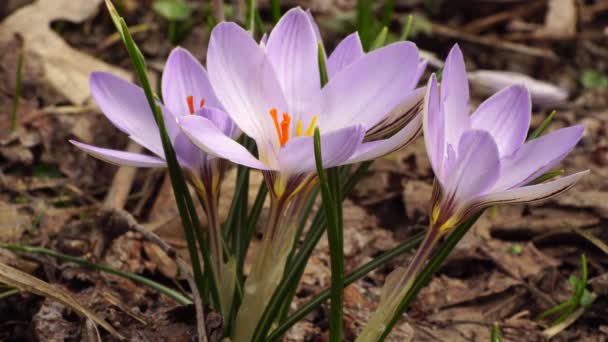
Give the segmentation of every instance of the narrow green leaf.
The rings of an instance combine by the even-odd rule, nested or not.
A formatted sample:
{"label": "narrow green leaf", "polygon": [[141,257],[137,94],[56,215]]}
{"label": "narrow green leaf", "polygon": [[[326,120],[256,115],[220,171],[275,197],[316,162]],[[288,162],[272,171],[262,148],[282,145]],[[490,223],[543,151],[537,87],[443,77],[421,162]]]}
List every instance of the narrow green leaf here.
{"label": "narrow green leaf", "polygon": [[[251,35],[255,37],[255,33],[256,15],[256,1],[254,0],[250,0],[248,1],[249,15],[247,28]],[[260,29],[264,29],[261,26]]]}
{"label": "narrow green leaf", "polygon": [[565,173],[565,170],[561,169],[556,169],[558,170],[553,170],[549,171],[535,179],[529,183],[530,185],[543,183],[544,182],[559,176]]}
{"label": "narrow green leaf", "polygon": [[386,27],[390,24],[394,10],[395,1],[393,0],[386,0],[384,6],[384,8],[382,20],[382,25]]}
{"label": "narrow green leaf", "polygon": [[187,3],[182,0],[155,0],[152,5],[152,7],[156,13],[170,21],[183,21],[189,19],[191,16],[191,10]]}
{"label": "narrow green leaf", "polygon": [[165,126],[161,110],[158,105],[147,75],[147,69],[143,55],[133,40],[125,21],[119,16],[110,0],[106,0],[106,4],[126,47],[155,119],[159,132],[177,205],[188,244],[188,248],[193,266],[194,277],[202,300],[206,302],[206,284],[210,284],[211,294],[213,299],[218,308],[221,308],[219,293],[216,281],[212,272],[206,272],[207,278],[203,277],[202,271],[197,250],[197,239],[206,269],[211,270],[211,266],[208,248],[203,235],[203,231],[191,197],[187,187]]}
{"label": "narrow green leaf", "polygon": [[152,280],[137,274],[117,269],[104,265],[91,262],[85,259],[64,254],[51,250],[45,248],[1,243],[0,247],[15,252],[21,252],[51,256],[59,259],[77,264],[84,267],[95,269],[131,280],[151,288],[173,299],[180,304],[184,305],[191,304],[191,300],[180,293],[174,290]]}
{"label": "narrow green leaf", "polygon": [[15,93],[13,99],[11,113],[11,119],[10,130],[13,131],[16,129],[17,117],[17,113],[19,108],[21,92],[22,88],[22,71],[24,56],[23,48],[19,48],[19,52],[16,73],[15,89]]}
{"label": "narrow green leaf", "polygon": [[318,61],[320,76],[321,87],[323,87],[327,84],[328,80],[328,75],[327,71],[325,55],[322,43],[320,41],[318,44]]}
{"label": "narrow green leaf", "polygon": [[[344,282],[343,286],[345,287],[364,277],[369,273],[393,259],[397,257],[419,245],[424,237],[423,232],[412,237],[407,241],[401,244],[373,259],[367,263],[361,266],[344,278]],[[321,292],[310,301],[301,307],[275,329],[268,338],[269,341],[274,341],[279,339],[283,333],[284,333],[295,324],[317,308],[326,300],[330,297],[330,288]]]}
{"label": "narrow green leaf", "polygon": [[502,342],[502,337],[500,329],[500,325],[499,327],[498,323],[494,323],[494,324],[491,331],[491,342]]}
{"label": "narrow green leaf", "polygon": [[387,38],[388,32],[388,27],[384,26],[380,31],[376,37],[370,49],[370,50],[374,50],[384,46]]}
{"label": "narrow green leaf", "polygon": [[316,165],[323,201],[323,207],[328,218],[327,229],[330,255],[331,277],[331,286],[330,293],[331,297],[330,316],[330,332],[329,341],[334,342],[341,342],[343,334],[342,310],[343,300],[343,277],[344,265],[342,229],[340,214],[341,201],[338,200],[340,194],[335,192],[339,187],[339,181],[337,178],[337,168],[333,168],[329,170],[330,176],[326,177],[322,162],[322,154],[319,128],[317,126],[314,133],[314,148]]}
{"label": "narrow green leaf", "polygon": [[456,228],[454,230],[440,246],[420,272],[410,290],[402,300],[395,314],[387,326],[380,340],[383,341],[388,335],[394,326],[399,320],[401,318],[402,314],[416,297],[420,291],[430,280],[432,276],[462,238],[479,218],[483,212],[483,210],[467,220]]}
{"label": "narrow green leaf", "polygon": [[281,13],[280,2],[277,0],[271,0],[271,10],[273,23],[275,24],[279,21],[281,17]]}
{"label": "narrow green leaf", "polygon": [[532,140],[537,138],[542,135],[553,119],[556,114],[555,110],[551,112],[547,118],[546,117],[538,128],[537,128],[529,135],[528,140]]}
{"label": "narrow green leaf", "polygon": [[372,34],[374,19],[372,12],[372,5],[373,1],[369,0],[357,0],[357,28],[364,50],[367,51],[372,43]]}
{"label": "narrow green leaf", "polygon": [[404,29],[400,38],[401,41],[405,41],[408,40],[411,30],[414,18],[412,14],[408,15],[406,23]]}

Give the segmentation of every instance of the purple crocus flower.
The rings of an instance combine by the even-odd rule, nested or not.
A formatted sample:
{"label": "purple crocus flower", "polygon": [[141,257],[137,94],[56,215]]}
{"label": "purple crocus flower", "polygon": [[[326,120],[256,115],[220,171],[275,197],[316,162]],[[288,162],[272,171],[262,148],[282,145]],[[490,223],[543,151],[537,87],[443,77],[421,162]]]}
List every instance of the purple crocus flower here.
{"label": "purple crocus flower", "polygon": [[463,56],[457,44],[451,51],[446,61],[440,90],[434,75],[429,80],[423,115],[425,141],[429,158],[437,180],[438,191],[434,199],[431,216],[431,223],[440,227],[442,231],[448,230],[482,208],[497,204],[526,202],[549,198],[569,189],[588,171],[584,171],[543,184],[528,185],[534,180],[555,167],[575,146],[583,134],[584,126],[578,125],[564,128],[530,141],[526,142],[531,116],[531,96],[525,87],[516,85],[505,88],[482,103],[473,114],[469,115],[469,91]]}
{"label": "purple crocus flower", "polygon": [[[180,116],[192,116],[205,118],[217,129],[228,137],[234,138],[237,133],[236,128],[218,100],[209,82],[205,69],[187,50],[176,47],[169,56],[162,78],[162,90],[165,104],[160,104],[168,133],[174,145],[177,157],[181,165],[192,177],[203,179],[216,158],[201,151],[188,140],[175,123]],[[109,73],[95,72],[90,77],[91,94],[106,117],[120,130],[129,135],[131,139],[152,152],[155,156],[127,152],[98,147],[75,141],[69,141],[92,156],[113,164],[138,167],[165,167],[166,164],[159,131],[142,88]]]}
{"label": "purple crocus flower", "polygon": [[[235,139],[239,132],[214,93],[204,68],[187,50],[176,47],[169,56],[162,77],[162,89],[164,104],[158,103],[162,110],[167,131],[175,150],[176,156],[189,182],[196,188],[208,218],[210,237],[210,246],[215,275],[225,291],[222,310],[229,309],[235,277],[223,271],[230,267],[225,265],[222,258],[221,230],[217,209],[217,203],[219,187],[228,163],[224,160],[203,152],[186,137],[177,125],[177,119],[186,116],[202,118],[229,139]],[[127,81],[107,73],[97,72],[90,76],[90,86],[92,95],[106,117],[119,129],[128,135],[131,139],[149,150],[155,155],[139,154],[93,146],[75,141],[70,142],[93,157],[118,165],[153,168],[166,166],[165,158],[159,131],[143,90],[139,87]]]}
{"label": "purple crocus flower", "polygon": [[406,268],[398,268],[387,277],[378,307],[357,339],[358,342],[369,341],[378,341],[385,332],[387,325],[398,312],[400,304],[410,289],[416,276],[441,237],[483,208],[496,204],[527,202],[549,198],[569,189],[588,171],[581,172],[549,182],[533,185],[529,184],[556,166],[574,147],[581,137],[584,129],[582,125],[564,128],[530,141],[526,142],[531,116],[531,103],[529,91],[523,86],[510,86],[497,93],[482,103],[471,116],[469,106],[469,91],[463,56],[457,44],[451,51],[445,63],[440,90],[435,75],[430,78],[425,99],[423,115],[423,128],[427,151],[436,179],[431,204],[430,227],[415,256]]}
{"label": "purple crocus flower", "polygon": [[256,141],[259,158],[255,157],[239,144],[219,130],[204,117],[182,117],[180,126],[196,145],[209,153],[243,165],[262,170],[273,183],[272,192],[277,197],[294,192],[315,170],[312,133],[316,126],[320,129],[324,167],[332,167],[376,158],[395,151],[413,140],[421,130],[421,118],[418,114],[424,89],[415,89],[426,63],[420,62],[417,47],[412,42],[398,42],[365,54],[356,33],[345,38],[327,59],[328,83],[321,88],[318,60],[319,31],[310,14],[295,7],[284,15],[270,34],[266,43],[257,44],[250,34],[234,23],[221,23],[212,31],[207,58],[209,77],[219,100],[238,127]]}

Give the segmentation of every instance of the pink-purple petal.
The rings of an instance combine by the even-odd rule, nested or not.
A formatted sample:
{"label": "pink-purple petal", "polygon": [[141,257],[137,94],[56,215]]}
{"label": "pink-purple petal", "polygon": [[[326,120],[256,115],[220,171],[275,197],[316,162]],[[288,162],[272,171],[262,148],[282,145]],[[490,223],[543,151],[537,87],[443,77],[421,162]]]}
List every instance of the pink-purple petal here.
{"label": "pink-purple petal", "polygon": [[[321,135],[321,149],[324,169],[340,165],[346,162],[359,146],[363,140],[365,133],[365,128],[359,125],[344,128]],[[316,165],[314,155],[314,139],[312,135],[292,138],[279,152],[277,158],[280,171],[292,174],[312,172],[316,169]]]}
{"label": "pink-purple petal", "polygon": [[432,74],[428,82],[427,91],[423,107],[423,133],[427,152],[434,174],[441,179],[444,158],[446,149],[445,132],[445,122],[442,111],[440,109],[440,102],[438,86],[435,74]]}
{"label": "pink-purple petal", "polygon": [[93,146],[76,141],[70,140],[71,143],[84,152],[96,158],[115,165],[136,167],[153,168],[161,168],[166,166],[166,162],[163,159],[153,156],[110,149]]}
{"label": "pink-purple petal", "polygon": [[456,147],[462,133],[470,127],[469,90],[463,54],[456,43],[451,50],[446,60],[442,75],[441,88],[441,108],[445,121],[446,141]]}
{"label": "pink-purple petal", "polygon": [[271,108],[276,108],[280,113],[288,109],[282,91],[271,64],[263,50],[252,38],[250,34],[234,23],[220,23],[213,30],[209,44],[207,62],[209,78],[216,94],[226,111],[240,129],[255,140],[258,144],[271,145],[278,149],[279,143],[273,122],[269,114]]}
{"label": "pink-purple petal", "polygon": [[419,59],[417,47],[411,42],[398,42],[373,51],[360,58],[345,68],[332,79],[328,83],[322,90],[323,104],[322,116],[319,116],[320,126],[332,129],[336,129],[357,123],[370,128],[383,119],[400,103],[404,100],[415,87],[415,74]]}
{"label": "pink-purple petal", "polygon": [[518,85],[508,87],[495,94],[483,102],[471,116],[472,129],[486,130],[492,135],[498,146],[501,157],[509,156],[513,153],[524,143],[529,129],[531,114],[531,104],[530,95],[527,89],[523,86]]}
{"label": "pink-purple petal", "polygon": [[177,115],[185,115],[190,114],[187,97],[192,96],[195,109],[199,107],[200,101],[204,99],[206,105],[218,108],[222,108],[214,93],[208,78],[207,73],[203,67],[190,52],[182,48],[178,47],[173,50],[169,56],[164,69],[162,77],[162,90],[165,106],[170,110]]}
{"label": "pink-purple petal", "polygon": [[333,51],[327,60],[327,70],[329,79],[331,79],[343,69],[361,57],[365,55],[358,33],[354,32],[342,40]]}
{"label": "pink-purple petal", "polygon": [[[118,128],[129,135],[132,139],[151,151],[160,156],[164,156],[164,154],[158,128],[155,121],[147,100],[142,89],[125,80],[108,73],[98,72],[91,73],[90,82],[91,94],[106,117]],[[179,131],[175,122],[175,118],[171,112],[165,107],[159,104],[163,113],[165,124],[171,138],[174,138]]]}
{"label": "pink-purple petal", "polygon": [[445,192],[445,196],[449,198],[453,198],[456,203],[465,203],[472,198],[485,194],[494,184],[499,177],[500,163],[497,146],[489,132],[477,130],[470,130],[463,133],[459,141],[456,158],[445,171],[440,180]]}
{"label": "pink-purple petal", "polygon": [[348,160],[349,164],[375,159],[392,153],[406,146],[416,138],[422,129],[422,115],[417,115],[410,123],[388,139],[374,141],[361,144],[359,147]]}
{"label": "pink-purple petal", "polygon": [[271,168],[261,162],[252,155],[247,149],[231,138],[227,136],[208,119],[200,116],[193,116],[180,117],[179,123],[182,130],[187,137],[191,140],[194,145],[213,156],[229,160],[235,163],[262,170],[270,170]]}
{"label": "pink-purple petal", "polygon": [[476,206],[480,208],[498,204],[517,203],[523,203],[547,199],[558,195],[574,186],[579,179],[589,173],[589,169],[578,173],[545,183],[515,188],[509,190],[498,192],[494,192],[481,197],[476,200]]}
{"label": "pink-purple petal", "polygon": [[280,20],[270,34],[266,48],[266,52],[274,68],[275,73],[284,93],[288,108],[283,110],[297,117],[304,115],[309,116],[316,114],[310,111],[318,108],[310,106],[317,103],[320,90],[320,77],[318,63],[318,41],[313,27],[307,13],[300,8],[292,8]]}
{"label": "pink-purple petal", "polygon": [[584,125],[578,125],[565,128],[563,128],[530,141],[521,146],[512,156],[501,159],[501,177],[495,185],[493,191],[500,191],[524,185],[552,169],[564,158],[570,153],[582,136],[584,129]]}

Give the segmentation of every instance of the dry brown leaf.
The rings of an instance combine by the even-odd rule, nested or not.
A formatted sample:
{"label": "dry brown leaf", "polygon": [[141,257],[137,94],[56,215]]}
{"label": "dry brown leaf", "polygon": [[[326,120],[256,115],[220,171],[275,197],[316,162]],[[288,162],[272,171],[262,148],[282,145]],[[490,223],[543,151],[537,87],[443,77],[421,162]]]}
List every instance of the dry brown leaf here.
{"label": "dry brown leaf", "polygon": [[76,23],[80,23],[96,13],[102,0],[75,1],[71,0],[40,0],[16,11],[0,24],[0,42],[4,42],[13,38],[16,33],[24,38],[24,50],[26,63],[29,58],[37,59],[41,62],[46,80],[54,89],[63,95],[74,104],[81,105],[89,98],[89,77],[92,71],[105,71],[124,78],[131,78],[124,70],[114,67],[86,54],[72,48],[55,32],[50,28],[50,23],[57,20],[65,20]]}
{"label": "dry brown leaf", "polygon": [[22,290],[22,291],[34,293],[44,297],[52,299],[70,307],[77,312],[101,326],[114,336],[122,340],[124,337],[117,332],[109,323],[90,310],[86,308],[73,298],[71,294],[59,287],[55,286],[0,262],[0,282]]}
{"label": "dry brown leaf", "polygon": [[545,24],[543,31],[550,34],[558,36],[566,36],[576,34],[577,16],[576,0],[550,0],[548,6],[548,10],[545,19]]}

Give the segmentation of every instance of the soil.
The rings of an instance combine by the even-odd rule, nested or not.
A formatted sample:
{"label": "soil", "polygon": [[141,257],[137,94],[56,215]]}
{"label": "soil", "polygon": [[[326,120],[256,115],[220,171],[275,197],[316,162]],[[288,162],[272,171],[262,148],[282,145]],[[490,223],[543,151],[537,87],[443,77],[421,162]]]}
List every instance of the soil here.
{"label": "soil", "polygon": [[[553,110],[558,111],[550,130],[582,122],[587,126],[582,141],[560,166],[569,173],[586,169],[592,172],[565,195],[539,203],[498,207],[485,213],[428,284],[387,340],[396,341],[489,341],[493,324],[498,322],[504,341],[541,341],[547,339],[543,332],[552,322],[534,319],[537,315],[572,296],[569,276],[580,274],[581,253],[588,259],[589,288],[597,297],[575,322],[552,338],[557,341],[606,341],[608,336],[608,246],[608,176],[608,6],[605,1],[579,0],[506,1],[472,0],[442,1],[396,0],[393,13],[387,20],[390,41],[399,38],[409,13],[415,16],[410,39],[440,62],[454,43],[459,43],[466,56],[467,70],[510,71],[558,86],[561,92],[549,93],[549,101],[535,101],[532,130]],[[0,4],[0,201],[0,242],[43,247],[142,275],[176,289],[189,288],[174,262],[155,244],[129,228],[123,212],[107,208],[123,209],[185,256],[185,244],[165,171],[115,167],[87,156],[67,142],[71,138],[110,148],[141,150],[107,121],[90,100],[86,80],[92,70],[108,70],[130,77],[131,64],[102,1],[82,2],[51,0],[9,0]],[[428,223],[428,204],[433,176],[421,138],[411,146],[375,163],[345,202],[345,252],[347,272],[423,230]],[[112,325],[120,334],[133,341],[193,341],[197,333],[193,306],[183,306],[152,290],[125,279],[38,254],[15,253],[0,249],[0,262],[15,267],[72,294],[83,305]],[[47,297],[23,291],[0,299],[0,341],[49,341],[112,340],[116,338],[64,304]],[[174,45],[167,40],[168,22],[154,11],[150,0],[115,0],[128,24],[141,30],[133,35],[147,59],[152,79],[157,82],[165,60]],[[352,340],[375,309],[385,277],[396,267],[407,265],[411,253],[395,259],[345,289],[346,340]],[[318,22],[328,50],[355,27],[356,0],[282,1],[282,10],[298,5],[311,9]],[[306,303],[330,283],[328,244],[324,237],[310,260],[291,310]],[[194,12],[179,38],[179,43],[204,62],[209,34],[207,2],[187,1]],[[286,333],[284,341],[325,341],[328,334],[328,306],[322,306]],[[20,51],[24,57],[16,130],[9,130]],[[479,104],[488,94],[480,80],[472,81],[473,107]],[[267,30],[271,27],[271,13],[267,0],[258,5]],[[236,1],[226,9],[230,19],[238,20],[242,10]],[[224,191],[231,194],[235,179],[233,171],[224,183]],[[253,172],[251,183],[253,197],[262,177]],[[373,2],[376,17],[383,18],[383,2]],[[423,79],[441,67],[432,61]],[[208,315],[207,327],[222,325]],[[221,209],[225,216],[230,201],[224,200]],[[30,12],[27,6],[41,6]]]}

